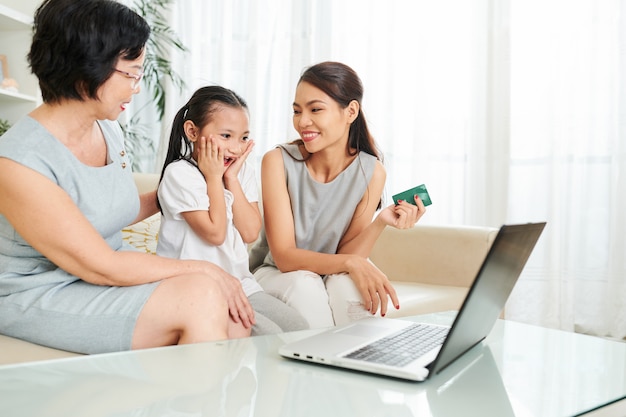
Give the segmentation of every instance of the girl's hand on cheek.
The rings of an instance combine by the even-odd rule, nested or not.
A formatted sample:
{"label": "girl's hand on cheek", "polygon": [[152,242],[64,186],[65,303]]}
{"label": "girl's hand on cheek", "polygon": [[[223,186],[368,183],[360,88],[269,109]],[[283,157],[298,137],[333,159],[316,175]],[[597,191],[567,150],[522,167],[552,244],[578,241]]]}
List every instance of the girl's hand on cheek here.
{"label": "girl's hand on cheek", "polygon": [[255,143],[253,140],[248,140],[245,144],[245,148],[241,155],[227,168],[224,174],[225,178],[236,178],[238,175],[242,167],[253,148]]}
{"label": "girl's hand on cheek", "polygon": [[198,140],[197,146],[199,146],[197,163],[200,170],[207,179],[210,177],[218,177],[221,179],[224,173],[224,157],[222,149],[219,148],[214,138],[210,135],[209,139],[202,137]]}

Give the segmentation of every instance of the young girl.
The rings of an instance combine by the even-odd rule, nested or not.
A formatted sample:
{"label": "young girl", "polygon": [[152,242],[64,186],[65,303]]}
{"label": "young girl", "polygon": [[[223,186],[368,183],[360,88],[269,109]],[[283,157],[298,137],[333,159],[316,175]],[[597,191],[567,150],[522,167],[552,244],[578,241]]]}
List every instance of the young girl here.
{"label": "young girl", "polygon": [[[335,62],[323,62],[307,69],[299,80],[293,105],[293,124],[301,139],[268,152],[263,158],[261,174],[264,206],[265,236],[253,250],[252,263],[256,277],[265,290],[297,309],[313,328],[345,323],[378,312],[385,316],[389,297],[397,310],[399,305],[395,291],[386,276],[367,259],[377,238],[387,225],[402,229],[412,227],[425,212],[424,203],[415,195],[416,206],[406,202],[386,207],[371,221],[380,204],[386,174],[373,139],[370,134],[361,107],[363,88],[358,75],[346,65]],[[256,260],[266,247],[270,251],[257,269]]]}
{"label": "young girl", "polygon": [[179,110],[174,120],[167,154],[158,190],[158,199],[162,212],[162,219],[157,248],[157,255],[181,259],[199,259],[213,262],[240,279],[244,290],[255,312],[255,323],[252,327],[252,334],[257,335],[304,329],[308,327],[306,321],[294,310],[276,298],[264,292],[249,270],[247,244],[257,240],[262,221],[258,205],[257,184],[253,168],[245,162],[255,143],[249,139],[249,120],[247,106],[243,99],[229,89],[217,86],[210,86],[198,89],[185,106]]}

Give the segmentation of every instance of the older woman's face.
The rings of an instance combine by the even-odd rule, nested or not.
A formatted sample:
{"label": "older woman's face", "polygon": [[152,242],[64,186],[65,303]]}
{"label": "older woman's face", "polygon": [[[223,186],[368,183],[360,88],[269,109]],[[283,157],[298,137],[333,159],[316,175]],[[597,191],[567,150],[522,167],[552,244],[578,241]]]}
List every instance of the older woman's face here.
{"label": "older woman's face", "polygon": [[111,76],[101,87],[98,94],[100,102],[102,106],[102,115],[99,119],[117,120],[120,114],[126,109],[127,105],[131,102],[133,95],[139,93],[141,89],[140,85],[140,81],[143,76],[143,66],[145,58],[144,52],[143,54],[135,60],[129,60],[119,59]]}

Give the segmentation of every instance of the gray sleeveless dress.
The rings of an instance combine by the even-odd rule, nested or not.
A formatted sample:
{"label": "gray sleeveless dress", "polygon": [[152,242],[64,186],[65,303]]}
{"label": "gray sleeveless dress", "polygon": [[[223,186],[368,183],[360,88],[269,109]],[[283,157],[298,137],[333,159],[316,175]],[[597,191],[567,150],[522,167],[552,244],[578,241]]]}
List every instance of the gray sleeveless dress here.
{"label": "gray sleeveless dress", "polygon": [[[340,241],[349,226],[353,216],[358,215],[354,209],[365,194],[375,169],[377,158],[364,152],[360,152],[353,162],[332,181],[328,183],[320,183],[311,177],[297,144],[280,145],[283,156],[287,186],[290,196],[294,222],[296,247],[321,253],[335,254]],[[262,266],[276,266],[268,247],[264,229],[262,229],[261,237],[251,250],[250,261],[252,272]]]}
{"label": "gray sleeveless dress", "polygon": [[[126,287],[113,287],[92,285],[60,269],[25,241],[15,230],[5,217],[0,214],[0,333],[43,345],[81,353],[97,353],[130,349],[136,318],[158,283]],[[130,163],[124,150],[123,135],[117,122],[105,121],[99,122],[107,144],[109,162],[103,167],[90,167],[83,164],[62,144],[34,119],[27,116],[16,123],[0,140],[0,157],[11,159],[42,174],[65,190],[94,227],[114,250],[133,250],[122,242],[121,229],[135,219],[139,209],[138,193],[133,181]]]}

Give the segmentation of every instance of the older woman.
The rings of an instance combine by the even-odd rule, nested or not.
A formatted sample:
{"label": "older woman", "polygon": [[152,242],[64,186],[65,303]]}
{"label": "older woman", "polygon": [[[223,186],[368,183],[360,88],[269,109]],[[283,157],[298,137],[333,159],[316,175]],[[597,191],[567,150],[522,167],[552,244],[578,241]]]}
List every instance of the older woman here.
{"label": "older woman", "polygon": [[0,140],[0,333],[48,346],[76,352],[92,353],[214,340],[248,335],[254,320],[253,312],[238,280],[210,262],[168,259],[133,251],[122,243],[121,228],[157,212],[155,192],[139,196],[134,185],[120,127],[115,121],[138,91],[143,72],[144,50],[150,31],[146,22],[126,6],[112,0],[45,0],[35,14],[33,39],[28,59],[41,87],[43,104],[15,124]]}

